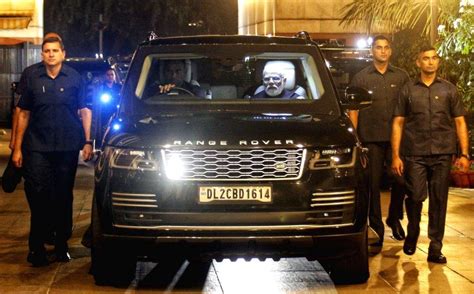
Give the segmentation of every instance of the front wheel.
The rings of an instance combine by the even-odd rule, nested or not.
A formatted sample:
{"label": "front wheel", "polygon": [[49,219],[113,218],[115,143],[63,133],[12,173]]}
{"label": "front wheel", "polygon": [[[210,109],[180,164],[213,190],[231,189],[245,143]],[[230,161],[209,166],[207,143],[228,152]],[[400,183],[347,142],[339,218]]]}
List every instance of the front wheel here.
{"label": "front wheel", "polygon": [[134,279],[136,269],[137,257],[129,253],[123,251],[127,250],[123,248],[118,248],[112,244],[108,244],[104,239],[97,205],[94,198],[92,209],[92,236],[91,259],[91,272],[93,275],[97,285],[127,285]]}
{"label": "front wheel", "polygon": [[351,256],[347,256],[338,259],[321,261],[321,263],[335,284],[356,284],[365,283],[369,277],[368,253],[367,228],[365,231],[365,237],[362,238],[357,247],[357,252]]}

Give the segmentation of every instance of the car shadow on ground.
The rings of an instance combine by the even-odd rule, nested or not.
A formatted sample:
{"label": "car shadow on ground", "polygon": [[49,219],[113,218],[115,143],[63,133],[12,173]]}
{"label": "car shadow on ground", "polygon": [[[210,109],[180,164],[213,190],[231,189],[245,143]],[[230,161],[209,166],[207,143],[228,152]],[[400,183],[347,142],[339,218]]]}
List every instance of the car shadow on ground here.
{"label": "car shadow on ground", "polygon": [[150,289],[167,292],[168,291],[195,291],[200,293],[204,290],[209,272],[212,270],[212,262],[190,262],[186,260],[174,260],[170,261],[163,261],[158,263],[150,262],[138,262],[137,265],[136,277],[130,286],[137,289]]}

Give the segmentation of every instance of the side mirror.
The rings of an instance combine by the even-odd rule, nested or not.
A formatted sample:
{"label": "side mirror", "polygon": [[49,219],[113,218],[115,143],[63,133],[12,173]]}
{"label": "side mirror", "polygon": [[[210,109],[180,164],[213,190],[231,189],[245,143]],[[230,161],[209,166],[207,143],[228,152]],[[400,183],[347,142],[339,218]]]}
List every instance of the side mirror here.
{"label": "side mirror", "polygon": [[363,88],[350,86],[346,88],[345,92],[341,100],[341,105],[345,108],[351,110],[356,110],[364,108],[370,106],[372,103],[372,97],[371,92]]}

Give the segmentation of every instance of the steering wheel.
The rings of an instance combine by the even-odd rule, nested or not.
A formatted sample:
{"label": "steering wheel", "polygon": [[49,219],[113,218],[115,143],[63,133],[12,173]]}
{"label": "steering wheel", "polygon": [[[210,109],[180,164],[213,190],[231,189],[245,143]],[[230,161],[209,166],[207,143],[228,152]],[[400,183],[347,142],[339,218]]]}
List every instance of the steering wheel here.
{"label": "steering wheel", "polygon": [[195,94],[188,90],[180,87],[173,87],[170,91],[165,93],[161,93],[160,95],[175,96],[185,95],[190,96],[195,96]]}

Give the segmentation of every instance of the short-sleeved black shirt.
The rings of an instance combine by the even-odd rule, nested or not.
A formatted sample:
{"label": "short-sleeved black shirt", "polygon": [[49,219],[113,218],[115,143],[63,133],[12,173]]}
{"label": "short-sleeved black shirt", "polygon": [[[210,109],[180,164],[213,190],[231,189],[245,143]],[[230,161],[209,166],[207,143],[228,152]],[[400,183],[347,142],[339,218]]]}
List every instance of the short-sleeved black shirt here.
{"label": "short-sleeved black shirt", "polygon": [[424,156],[429,155],[448,154],[452,154],[456,153],[456,131],[454,118],[466,115],[462,102],[454,85],[444,79],[436,78],[434,82],[428,87],[419,79],[408,83],[402,88],[399,99],[394,111],[394,116],[400,116],[405,117],[404,131],[402,137],[401,150],[403,155]]}
{"label": "short-sleeved black shirt", "polygon": [[[16,94],[21,95],[26,91],[28,78],[30,75],[40,67],[43,66],[43,62],[39,62],[29,66],[24,69],[21,75],[19,83],[17,88],[16,89]],[[19,100],[13,102],[16,107],[19,101]]]}
{"label": "short-sleeved black shirt", "polygon": [[57,77],[53,79],[47,75],[44,65],[40,65],[27,76],[27,86],[20,99],[18,107],[30,111],[30,118],[23,142],[22,148],[32,151],[46,152],[61,151],[73,151],[82,149],[85,143],[84,132],[78,113],[79,109],[86,107],[85,104],[83,84],[80,74],[70,67],[63,64]]}
{"label": "short-sleeved black shirt", "polygon": [[393,110],[397,101],[400,89],[405,83],[409,81],[409,76],[405,71],[399,68],[389,65],[385,73],[382,74],[371,64],[356,74],[349,85],[364,88],[372,92],[372,106],[359,110],[358,126],[357,128],[360,139],[364,142],[389,142],[391,135],[391,127]]}

